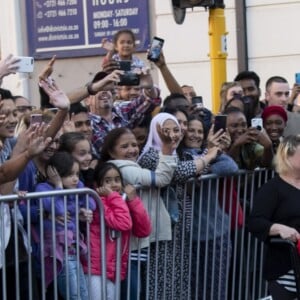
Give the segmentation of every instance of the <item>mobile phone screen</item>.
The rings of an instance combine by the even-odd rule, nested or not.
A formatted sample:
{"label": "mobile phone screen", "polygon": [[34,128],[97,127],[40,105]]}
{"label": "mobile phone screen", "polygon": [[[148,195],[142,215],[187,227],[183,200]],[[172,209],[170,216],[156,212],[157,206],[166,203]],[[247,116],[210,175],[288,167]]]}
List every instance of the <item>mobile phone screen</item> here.
{"label": "mobile phone screen", "polygon": [[30,119],[30,123],[31,125],[34,124],[38,123],[42,123],[42,114],[31,114]]}
{"label": "mobile phone screen", "polygon": [[226,129],[227,115],[217,115],[216,117],[215,115],[214,128],[214,133],[218,132],[221,128],[222,129],[225,131]]}
{"label": "mobile phone screen", "polygon": [[159,55],[160,57],[162,46],[163,48],[164,41],[163,39],[156,37],[154,37],[152,41],[151,47],[149,51],[149,53],[147,57],[150,61],[154,61],[154,62],[159,60]]}
{"label": "mobile phone screen", "polygon": [[131,71],[131,61],[127,61],[123,60],[125,61],[119,61],[120,69],[124,71]]}
{"label": "mobile phone screen", "polygon": [[251,121],[251,127],[253,127],[259,130],[262,130],[263,128],[263,123],[262,118],[252,118]]}
{"label": "mobile phone screen", "polygon": [[295,76],[295,82],[296,84],[300,84],[300,73],[296,73]]}
{"label": "mobile phone screen", "polygon": [[202,107],[203,105],[203,98],[200,96],[196,96],[192,97],[192,104],[194,105],[198,105],[196,106]]}

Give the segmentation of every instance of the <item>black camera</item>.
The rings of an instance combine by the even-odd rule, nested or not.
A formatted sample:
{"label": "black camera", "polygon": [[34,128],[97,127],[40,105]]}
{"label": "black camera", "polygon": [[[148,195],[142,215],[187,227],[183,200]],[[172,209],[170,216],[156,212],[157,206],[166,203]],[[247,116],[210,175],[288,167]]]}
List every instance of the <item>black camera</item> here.
{"label": "black camera", "polygon": [[120,80],[118,84],[118,85],[123,86],[135,86],[140,84],[140,78],[138,74],[132,72],[131,67],[131,61],[119,61],[120,67],[120,69],[124,71],[124,75],[120,75]]}

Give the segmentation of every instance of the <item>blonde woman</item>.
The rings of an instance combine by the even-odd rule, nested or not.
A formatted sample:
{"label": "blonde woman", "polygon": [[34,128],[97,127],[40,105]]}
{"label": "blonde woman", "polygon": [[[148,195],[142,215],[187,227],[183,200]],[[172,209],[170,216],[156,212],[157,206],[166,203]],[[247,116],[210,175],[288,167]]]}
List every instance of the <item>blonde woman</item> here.
{"label": "blonde woman", "polygon": [[[277,236],[296,243],[300,240],[300,147],[300,135],[292,135],[287,137],[279,144],[275,158],[275,167],[278,175],[269,181],[257,192],[249,222],[249,229],[252,234],[266,243],[270,237]],[[264,272],[264,275],[269,284],[269,290],[274,300],[296,299],[296,285],[295,276],[289,254],[288,248],[279,248],[271,244],[267,248]]]}

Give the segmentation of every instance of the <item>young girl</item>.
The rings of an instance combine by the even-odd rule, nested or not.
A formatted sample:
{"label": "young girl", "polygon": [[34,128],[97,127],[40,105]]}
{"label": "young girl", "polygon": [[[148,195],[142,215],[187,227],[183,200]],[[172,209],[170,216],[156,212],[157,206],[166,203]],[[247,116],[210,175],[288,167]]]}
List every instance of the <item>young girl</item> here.
{"label": "young girl", "polygon": [[[76,214],[79,210],[80,220],[91,222],[92,218],[92,210],[95,210],[96,204],[92,198],[87,199],[86,195],[70,195],[66,196],[51,196],[41,198],[43,207],[43,214],[49,217],[43,219],[44,252],[39,254],[44,258],[46,272],[45,275],[46,287],[54,280],[53,261],[53,252],[55,251],[57,274],[58,290],[63,298],[67,300],[66,282],[66,277],[68,272],[69,286],[69,299],[87,299],[88,295],[86,281],[83,272],[81,264],[78,265],[76,256],[77,246],[79,244],[81,254],[86,254],[86,246],[82,240],[77,241],[76,238],[78,229],[76,225]],[[46,166],[47,181],[37,185],[35,191],[38,192],[52,191],[66,189],[74,189],[83,187],[83,183],[79,181],[79,165],[68,152],[56,152],[49,160]],[[80,295],[77,294],[77,282],[79,282]],[[55,222],[55,237],[53,237],[53,222]],[[65,231],[65,219],[67,219],[67,234]],[[53,239],[57,241],[53,250]],[[68,256],[67,260],[64,258],[67,250]],[[78,202],[79,207],[75,207]],[[64,243],[67,239],[67,244]],[[76,277],[79,273],[79,278]]]}
{"label": "young girl", "polygon": [[[120,231],[122,234],[121,280],[125,279],[126,276],[129,250],[129,243],[131,231],[135,237],[147,237],[151,232],[151,224],[150,219],[145,209],[141,200],[137,195],[135,188],[131,185],[123,186],[122,176],[119,169],[113,163],[99,163],[95,170],[95,187],[100,196],[103,203],[105,222],[107,227],[106,234],[106,252],[107,300],[115,299],[116,260],[116,231]],[[101,258],[100,221],[99,210],[97,209],[94,214],[90,229],[91,272],[90,293],[90,298],[96,300],[101,298]],[[85,273],[89,273],[87,264],[83,264]],[[124,191],[126,193],[121,195]]]}
{"label": "young girl", "polygon": [[132,69],[136,69],[137,68],[141,69],[145,68],[145,64],[143,60],[139,59],[137,56],[133,55],[135,48],[135,43],[136,41],[134,33],[129,29],[124,29],[119,31],[114,35],[112,43],[105,39],[102,40],[102,44],[104,49],[108,50],[107,54],[103,61],[103,63],[111,59],[117,61],[130,60]]}
{"label": "young girl", "polygon": [[79,132],[68,132],[60,136],[59,143],[59,151],[65,151],[71,154],[72,156],[79,164],[80,180],[83,181],[84,185],[88,187],[93,187],[93,177],[94,169],[96,165],[96,161],[95,157],[93,158],[91,151],[91,146],[90,142],[83,133]]}

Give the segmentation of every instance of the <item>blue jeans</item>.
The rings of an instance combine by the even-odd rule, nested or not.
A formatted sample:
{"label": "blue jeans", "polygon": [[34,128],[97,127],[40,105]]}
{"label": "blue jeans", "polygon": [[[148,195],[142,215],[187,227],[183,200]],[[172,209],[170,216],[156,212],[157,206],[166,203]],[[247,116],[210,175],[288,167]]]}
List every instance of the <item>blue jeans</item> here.
{"label": "blue jeans", "polygon": [[[57,279],[59,292],[64,299],[67,299],[67,273],[68,271],[69,295],[68,299],[73,300],[84,300],[88,299],[88,291],[87,286],[86,279],[83,272],[82,266],[79,261],[79,266],[77,263],[76,256],[72,255],[69,255],[68,260],[63,262],[63,268]],[[80,297],[78,297],[77,290],[77,274],[79,277],[79,282],[80,286],[79,287]]]}
{"label": "blue jeans", "polygon": [[[121,300],[135,300],[139,299],[143,299],[143,290],[144,292],[143,280],[140,280],[140,278],[143,278],[144,270],[145,272],[144,268],[146,268],[146,262],[142,261],[141,262],[133,260],[131,261],[130,276],[130,282],[128,282],[128,278],[127,278],[121,282]],[[129,283],[130,293],[130,298],[128,299],[127,298],[128,285]],[[139,262],[141,265],[141,273],[139,276],[138,271],[138,266]],[[139,294],[138,288],[138,284],[140,284],[140,292]]]}

